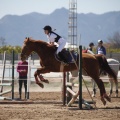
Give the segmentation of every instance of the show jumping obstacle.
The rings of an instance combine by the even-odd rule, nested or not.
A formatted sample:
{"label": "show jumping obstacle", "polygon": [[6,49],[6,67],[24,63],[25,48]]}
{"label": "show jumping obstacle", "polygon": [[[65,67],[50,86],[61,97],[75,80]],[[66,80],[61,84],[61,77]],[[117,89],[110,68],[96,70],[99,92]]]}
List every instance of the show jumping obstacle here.
{"label": "show jumping obstacle", "polygon": [[[3,72],[1,81],[0,86],[2,86],[1,88],[0,99],[1,100],[5,100],[6,99],[11,100],[9,99],[14,99],[14,51],[12,51],[12,83],[3,83],[4,79],[5,70],[6,56],[6,52],[4,52],[4,58],[3,62],[4,60],[3,65]],[[9,90],[3,91],[3,86],[7,86],[11,86],[11,89]],[[10,93],[12,93],[11,97],[12,96],[11,98],[1,96],[8,93],[12,92]]]}
{"label": "show jumping obstacle", "polygon": [[[72,88],[74,85],[73,84],[68,81],[70,80],[67,80],[67,83],[65,83],[66,79],[66,73],[63,74],[63,84],[64,82],[63,87],[63,92],[64,90],[63,99],[64,97],[63,102],[63,104],[64,106],[67,101],[68,107],[72,105],[71,104],[74,102],[74,98],[78,100],[79,108],[80,109],[82,109],[82,104],[84,104],[86,108],[90,109],[93,107],[89,104],[95,104],[95,102],[94,101],[90,102],[85,101],[82,97],[82,78],[83,80],[82,75],[82,51],[81,53],[82,49],[82,46],[80,46],[79,49],[79,85],[76,86],[79,87],[79,91],[80,92],[76,93],[72,90]],[[78,96],[79,93],[79,98]]]}

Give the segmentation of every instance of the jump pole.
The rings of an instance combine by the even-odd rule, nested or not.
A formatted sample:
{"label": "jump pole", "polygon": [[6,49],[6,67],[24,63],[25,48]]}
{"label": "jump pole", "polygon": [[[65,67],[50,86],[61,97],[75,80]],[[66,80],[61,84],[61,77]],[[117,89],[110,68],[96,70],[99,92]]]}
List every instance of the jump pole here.
{"label": "jump pole", "polygon": [[28,59],[28,71],[27,84],[27,99],[29,99],[29,89],[30,85],[31,73],[31,65],[30,67],[31,61],[31,55]]}

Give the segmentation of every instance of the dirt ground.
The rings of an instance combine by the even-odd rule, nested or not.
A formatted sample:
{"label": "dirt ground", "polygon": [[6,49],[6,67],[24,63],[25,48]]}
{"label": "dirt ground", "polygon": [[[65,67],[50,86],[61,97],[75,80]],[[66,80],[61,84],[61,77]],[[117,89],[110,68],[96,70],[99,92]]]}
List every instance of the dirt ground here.
{"label": "dirt ground", "polygon": [[[112,97],[112,101],[110,104],[108,101],[106,106],[103,106],[103,105],[99,98],[99,94],[97,94],[96,98],[93,99],[95,100],[98,109],[84,110],[86,109],[80,110],[78,108],[78,104],[73,104],[72,107],[63,106],[62,103],[62,101],[61,92],[34,92],[30,93],[30,100],[27,101],[31,101],[36,103],[24,104],[0,104],[0,120],[79,120],[77,119],[86,120],[120,120],[120,98],[116,98]],[[86,100],[90,99],[90,98],[87,92],[84,92],[83,94],[83,98]],[[19,93],[15,93],[16,96]],[[22,97],[23,97],[24,100],[24,94]],[[85,108],[84,106],[83,104],[83,108]],[[93,105],[92,105],[93,107],[95,106]]]}

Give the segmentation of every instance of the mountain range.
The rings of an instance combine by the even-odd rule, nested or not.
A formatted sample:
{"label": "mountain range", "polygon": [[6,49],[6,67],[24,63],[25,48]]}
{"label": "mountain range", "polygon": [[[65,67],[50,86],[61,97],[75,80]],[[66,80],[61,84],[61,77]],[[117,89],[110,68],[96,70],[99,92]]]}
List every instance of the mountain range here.
{"label": "mountain range", "polygon": [[[67,39],[68,35],[68,16],[69,10],[68,10],[64,8],[59,8],[61,9],[57,9],[50,14],[43,14],[35,12],[29,13],[30,14],[25,14],[20,16],[16,15],[6,15],[0,19],[0,37],[4,37],[7,44],[8,45],[22,45],[25,37],[32,37],[37,40],[41,40],[48,41],[46,36],[44,33],[43,28],[45,25],[49,25],[52,26],[53,29],[57,29],[56,30],[55,32]],[[113,36],[115,32],[120,32],[120,11],[113,11],[107,13],[101,14],[87,13],[89,14],[78,13],[77,16],[77,23],[78,35],[81,35],[81,41],[79,38],[81,44],[85,46],[86,46],[91,42],[97,43],[97,39],[101,39],[106,42],[109,39],[107,38]]]}

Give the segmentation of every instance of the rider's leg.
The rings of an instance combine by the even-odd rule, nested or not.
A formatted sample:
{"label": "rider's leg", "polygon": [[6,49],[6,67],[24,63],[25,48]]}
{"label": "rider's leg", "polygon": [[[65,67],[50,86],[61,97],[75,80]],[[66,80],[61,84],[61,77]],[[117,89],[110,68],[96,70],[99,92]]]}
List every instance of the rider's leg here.
{"label": "rider's leg", "polygon": [[57,56],[63,60],[63,62],[67,63],[67,59],[65,55],[61,52],[64,47],[66,43],[66,41],[65,40],[61,40],[61,42],[60,40],[58,44],[59,44],[56,54],[59,55]]}

